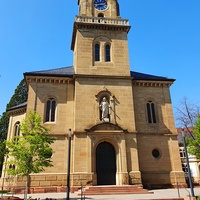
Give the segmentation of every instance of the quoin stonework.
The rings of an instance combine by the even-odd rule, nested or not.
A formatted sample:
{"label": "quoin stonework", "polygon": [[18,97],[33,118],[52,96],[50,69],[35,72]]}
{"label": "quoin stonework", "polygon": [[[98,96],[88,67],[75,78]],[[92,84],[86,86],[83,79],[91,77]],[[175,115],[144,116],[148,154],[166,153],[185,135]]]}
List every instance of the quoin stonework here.
{"label": "quoin stonework", "polygon": [[[72,32],[71,49],[74,53],[74,66],[23,73],[28,89],[28,98],[26,102],[9,110],[10,118],[8,137],[8,141],[16,134],[23,134],[18,132],[20,123],[26,116],[29,110],[38,112],[42,117],[44,125],[52,127],[49,135],[58,138],[52,146],[54,153],[52,157],[53,167],[46,169],[43,173],[31,174],[31,189],[37,191],[66,191],[68,144],[68,129],[72,130],[71,146],[70,183],[72,188],[82,185],[138,185],[146,187],[172,187],[179,183],[185,184],[185,179],[181,164],[170,94],[170,87],[175,80],[170,78],[130,71],[127,37],[131,27],[128,19],[122,18],[119,14],[120,7],[117,0],[78,0],[79,13],[75,18]],[[11,182],[6,173],[2,173],[1,182],[4,178],[4,186],[20,187],[25,185],[24,179],[15,177]]]}

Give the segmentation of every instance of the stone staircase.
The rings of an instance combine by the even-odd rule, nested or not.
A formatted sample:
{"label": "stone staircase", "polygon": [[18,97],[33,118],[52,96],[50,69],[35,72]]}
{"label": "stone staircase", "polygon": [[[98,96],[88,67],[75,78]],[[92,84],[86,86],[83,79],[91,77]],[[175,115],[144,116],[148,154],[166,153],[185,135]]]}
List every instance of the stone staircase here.
{"label": "stone staircase", "polygon": [[[157,198],[155,199],[148,199],[149,200],[186,200],[183,198]],[[145,200],[144,198],[143,200]],[[192,200],[192,199],[191,198],[191,200]],[[147,200],[147,199],[146,199],[146,200]]]}
{"label": "stone staircase", "polygon": [[[82,195],[81,192],[80,186],[78,191],[73,191],[76,193],[80,196],[101,195],[115,195],[132,194],[153,194],[153,192],[146,190],[148,189],[143,189],[142,187],[138,186],[129,186],[131,185],[123,186],[117,186],[113,185],[115,186],[87,186],[83,188],[82,189]],[[184,198],[162,198],[156,199],[152,198],[147,200],[184,200]]]}
{"label": "stone staircase", "polygon": [[[136,186],[132,186],[129,185],[125,186],[86,186],[82,191],[82,195],[86,196],[87,195],[103,195],[120,194],[150,194],[152,193],[145,189],[141,188],[143,187]],[[81,190],[79,190],[78,193],[78,195],[81,195]]]}

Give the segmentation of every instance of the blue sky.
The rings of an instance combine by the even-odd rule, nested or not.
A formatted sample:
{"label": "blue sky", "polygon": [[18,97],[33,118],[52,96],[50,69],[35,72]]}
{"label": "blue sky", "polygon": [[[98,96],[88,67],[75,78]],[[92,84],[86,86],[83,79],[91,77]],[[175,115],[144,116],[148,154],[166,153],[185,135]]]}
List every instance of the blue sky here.
{"label": "blue sky", "polygon": [[[171,96],[174,109],[183,97],[188,97],[194,104],[200,105],[200,99],[199,91],[200,83],[200,0],[119,0],[121,17],[129,19],[131,27],[128,37],[129,43],[130,66],[133,71],[163,76],[176,79],[175,83],[171,87]],[[5,110],[6,106],[14,92],[15,89],[23,78],[23,72],[43,70],[73,65],[73,53],[70,49],[72,30],[74,19],[78,12],[77,0],[0,0],[0,116]]]}

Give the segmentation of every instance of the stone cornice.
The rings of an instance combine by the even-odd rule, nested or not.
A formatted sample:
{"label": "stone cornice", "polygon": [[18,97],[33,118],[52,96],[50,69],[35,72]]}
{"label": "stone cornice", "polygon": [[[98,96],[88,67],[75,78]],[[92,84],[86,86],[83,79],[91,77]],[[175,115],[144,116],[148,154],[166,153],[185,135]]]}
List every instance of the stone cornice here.
{"label": "stone cornice", "polygon": [[133,78],[129,76],[118,76],[104,75],[94,75],[90,74],[92,75],[86,74],[77,74],[75,75],[74,76],[75,80],[77,78],[96,78],[94,79],[98,78],[103,79],[109,79],[107,78],[112,79],[125,79],[130,80]]}
{"label": "stone cornice", "polygon": [[8,111],[9,116],[16,115],[18,115],[26,113],[26,110],[27,106],[22,107],[17,109],[16,108],[12,110],[8,110],[7,113]]}
{"label": "stone cornice", "polygon": [[142,87],[170,87],[173,83],[173,81],[168,80],[164,81],[154,80],[147,80],[149,81],[145,80],[134,80],[133,78],[133,86]]}
{"label": "stone cornice", "polygon": [[71,82],[74,82],[74,79],[79,78],[93,78],[108,79],[106,78],[113,79],[125,79],[130,80],[132,79],[133,86],[144,87],[169,87],[173,84],[173,80],[169,79],[165,80],[136,80],[133,78],[129,76],[118,76],[100,75],[93,75],[81,74],[77,74],[72,77],[49,77],[45,76],[45,77],[40,76],[34,77],[36,76],[32,76],[26,77],[26,80],[27,84],[30,83],[43,83],[62,84],[67,84]]}
{"label": "stone cornice", "polygon": [[176,134],[171,132],[168,130],[161,130],[163,131],[150,132],[152,131],[147,132],[143,131],[139,131],[136,133],[140,136],[155,136],[162,135],[168,137],[170,136],[171,137],[177,138],[177,135]]}
{"label": "stone cornice", "polygon": [[72,79],[74,78],[70,78],[66,77],[67,78],[61,77],[27,77],[26,80],[27,83],[46,83],[61,84],[66,84],[74,80]]}

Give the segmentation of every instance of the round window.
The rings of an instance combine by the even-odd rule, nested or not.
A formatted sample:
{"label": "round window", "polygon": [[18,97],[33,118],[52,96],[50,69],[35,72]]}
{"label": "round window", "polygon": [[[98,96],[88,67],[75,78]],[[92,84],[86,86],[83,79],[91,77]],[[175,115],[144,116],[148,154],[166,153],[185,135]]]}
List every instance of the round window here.
{"label": "round window", "polygon": [[156,158],[160,158],[161,156],[161,154],[159,150],[157,149],[153,149],[152,152],[153,157]]}

